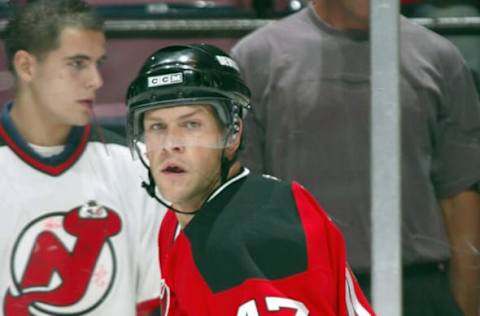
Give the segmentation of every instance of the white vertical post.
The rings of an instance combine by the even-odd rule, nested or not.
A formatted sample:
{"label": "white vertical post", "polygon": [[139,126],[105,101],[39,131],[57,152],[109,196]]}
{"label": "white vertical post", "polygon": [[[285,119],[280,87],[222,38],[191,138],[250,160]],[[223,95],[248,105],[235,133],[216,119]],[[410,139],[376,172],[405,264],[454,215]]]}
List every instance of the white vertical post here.
{"label": "white vertical post", "polygon": [[372,208],[371,212],[372,230],[372,290],[373,306],[377,315],[402,316],[401,247],[401,186],[400,163],[401,159],[400,144],[400,134],[399,70],[399,0],[370,0],[371,76],[371,194]]}

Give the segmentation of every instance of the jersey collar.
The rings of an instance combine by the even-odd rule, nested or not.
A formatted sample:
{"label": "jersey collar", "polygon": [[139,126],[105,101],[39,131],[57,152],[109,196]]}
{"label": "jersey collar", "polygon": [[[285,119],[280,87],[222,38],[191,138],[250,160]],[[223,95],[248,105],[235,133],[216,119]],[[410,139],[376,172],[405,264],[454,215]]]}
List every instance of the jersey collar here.
{"label": "jersey collar", "polygon": [[233,177],[227,181],[221,186],[212,194],[210,196],[208,200],[208,202],[209,202],[217,196],[222,191],[228,186],[237,181],[247,176],[250,172],[248,168],[244,167],[243,166],[241,172],[237,175]]}
{"label": "jersey collar", "polygon": [[50,175],[57,176],[61,174],[71,167],[80,157],[84,150],[88,142],[91,126],[79,127],[73,127],[68,137],[63,151],[56,155],[49,157],[44,157],[35,152],[32,147],[28,145],[26,141],[17,129],[11,119],[10,112],[14,102],[10,102],[3,107],[0,117],[0,136],[16,155],[33,168]]}

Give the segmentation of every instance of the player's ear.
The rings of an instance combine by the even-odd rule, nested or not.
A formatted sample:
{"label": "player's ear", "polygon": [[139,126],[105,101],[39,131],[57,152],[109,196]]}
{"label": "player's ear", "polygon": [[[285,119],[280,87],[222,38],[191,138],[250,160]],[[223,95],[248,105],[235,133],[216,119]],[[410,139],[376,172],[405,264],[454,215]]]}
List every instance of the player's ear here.
{"label": "player's ear", "polygon": [[229,145],[226,149],[225,152],[226,156],[230,159],[232,159],[239,148],[241,143],[241,140],[244,128],[244,123],[242,119],[235,121],[233,129],[233,133],[230,137]]}
{"label": "player's ear", "polygon": [[13,65],[16,75],[23,81],[27,82],[31,81],[34,75],[35,71],[35,67],[37,63],[36,57],[30,53],[24,50],[19,50],[14,54],[13,61]]}

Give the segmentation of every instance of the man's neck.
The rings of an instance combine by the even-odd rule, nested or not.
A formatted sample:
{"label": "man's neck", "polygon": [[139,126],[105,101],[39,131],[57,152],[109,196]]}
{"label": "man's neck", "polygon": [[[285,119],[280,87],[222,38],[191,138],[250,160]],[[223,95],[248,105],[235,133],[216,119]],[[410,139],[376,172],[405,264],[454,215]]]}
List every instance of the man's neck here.
{"label": "man's neck", "polygon": [[44,146],[53,146],[66,144],[65,143],[72,127],[64,124],[54,124],[52,118],[42,110],[35,106],[35,105],[30,98],[17,96],[14,100],[13,106],[11,110],[10,115],[12,121],[18,131],[27,142],[37,145]]}
{"label": "man's neck", "polygon": [[[190,214],[175,213],[175,214],[180,225],[183,230],[189,223],[193,218],[195,214],[190,215]],[[228,180],[240,173],[242,169],[242,164],[241,166],[240,162],[237,161],[233,163],[233,164],[230,168],[228,176]],[[197,205],[199,206],[187,208],[189,209],[187,210],[194,212],[198,210],[202,205]],[[221,185],[221,184],[215,188],[212,192],[213,192],[218,189]],[[182,211],[186,210],[186,208],[179,208],[179,210],[183,210]]]}

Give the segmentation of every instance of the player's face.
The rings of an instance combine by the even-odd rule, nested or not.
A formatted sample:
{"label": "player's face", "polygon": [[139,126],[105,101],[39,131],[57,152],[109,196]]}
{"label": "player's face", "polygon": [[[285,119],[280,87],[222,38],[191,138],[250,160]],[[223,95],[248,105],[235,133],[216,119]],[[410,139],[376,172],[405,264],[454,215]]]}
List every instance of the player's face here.
{"label": "player's face", "polygon": [[162,196],[172,203],[174,207],[184,211],[193,211],[199,208],[210,193],[218,186],[220,179],[220,163],[225,137],[225,131],[214,115],[212,107],[204,105],[196,105],[194,106],[179,106],[154,110],[147,112],[144,118],[145,143],[151,170],[157,186]]}
{"label": "player's face", "polygon": [[42,58],[33,58],[31,75],[28,79],[32,101],[39,112],[43,114],[42,118],[54,124],[65,125],[84,125],[88,123],[93,113],[93,105],[95,101],[97,89],[101,87],[103,83],[99,68],[99,64],[104,60],[105,52],[105,38],[102,32],[78,29],[69,27],[61,32],[59,38],[59,46]]}

